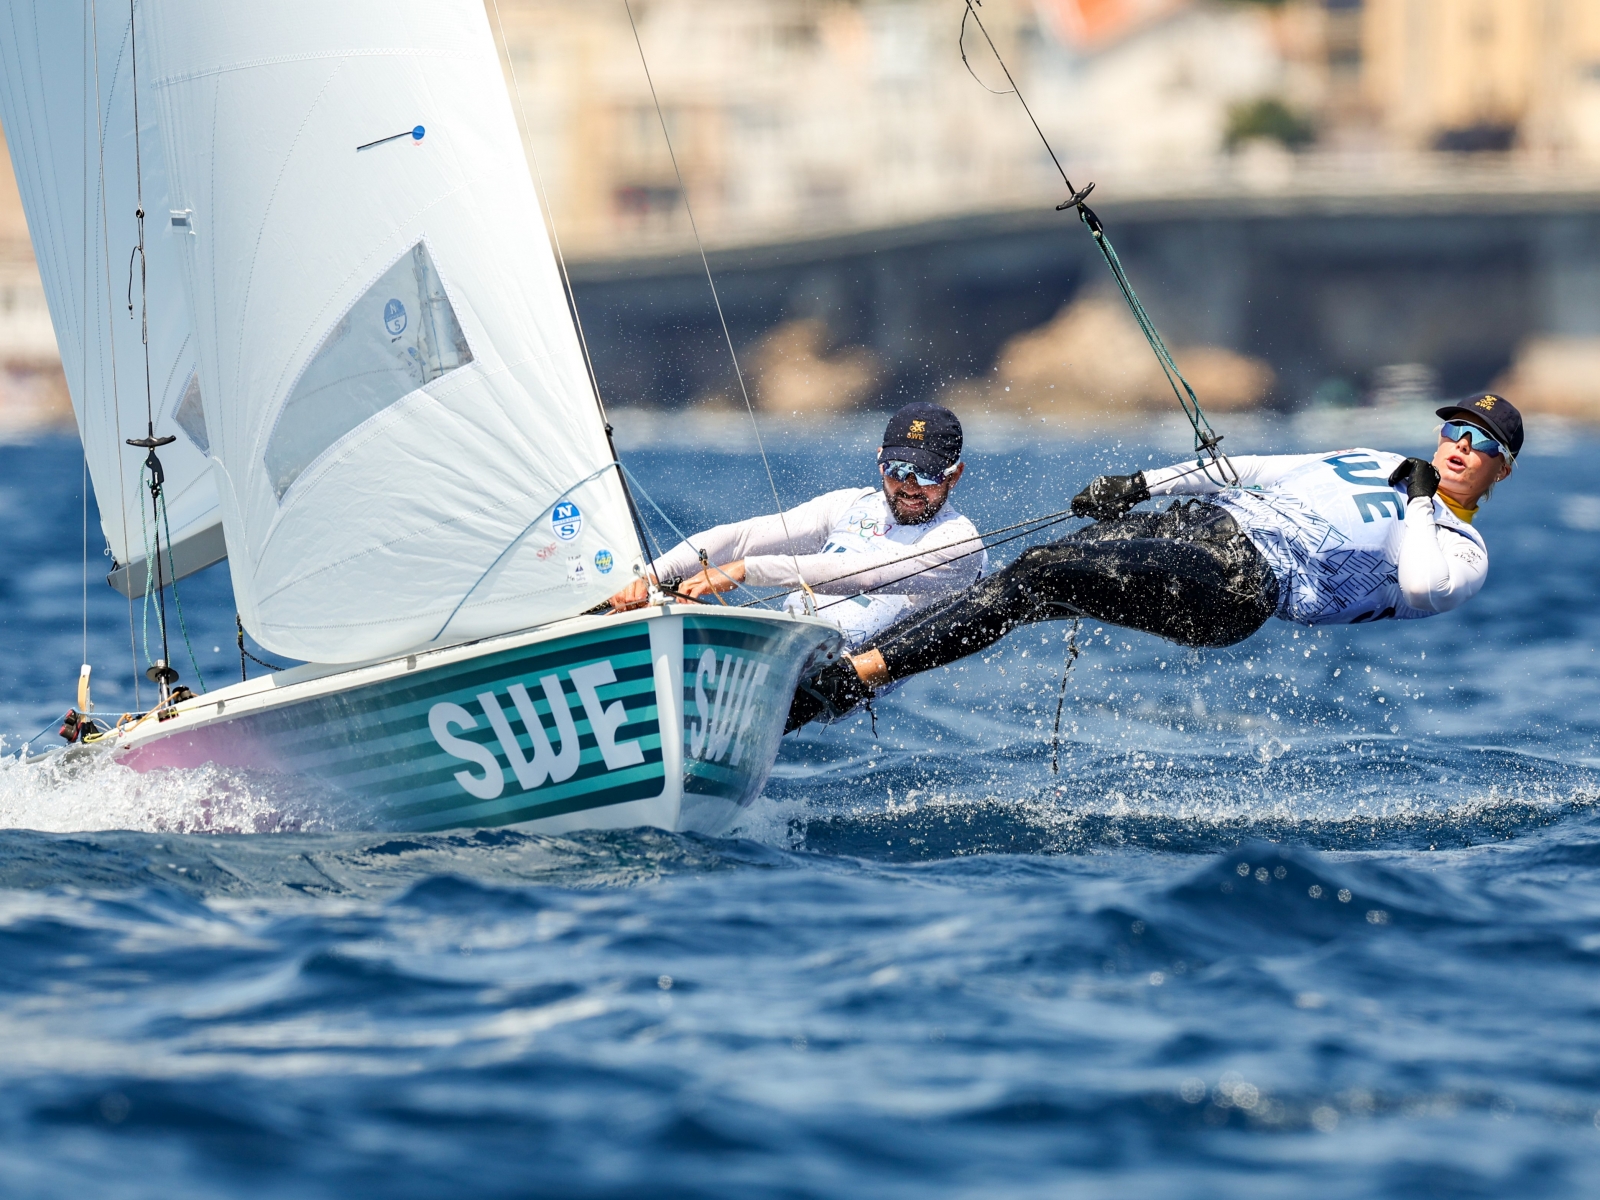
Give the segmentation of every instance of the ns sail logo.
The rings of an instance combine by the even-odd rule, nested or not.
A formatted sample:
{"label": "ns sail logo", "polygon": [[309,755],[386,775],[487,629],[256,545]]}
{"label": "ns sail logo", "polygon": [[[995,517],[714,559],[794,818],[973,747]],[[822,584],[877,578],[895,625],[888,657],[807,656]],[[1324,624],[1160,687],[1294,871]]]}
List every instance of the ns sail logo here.
{"label": "ns sail logo", "polygon": [[561,501],[553,507],[550,518],[550,526],[555,536],[562,541],[571,542],[579,536],[583,527],[583,519],[581,511],[577,505],[570,501]]}

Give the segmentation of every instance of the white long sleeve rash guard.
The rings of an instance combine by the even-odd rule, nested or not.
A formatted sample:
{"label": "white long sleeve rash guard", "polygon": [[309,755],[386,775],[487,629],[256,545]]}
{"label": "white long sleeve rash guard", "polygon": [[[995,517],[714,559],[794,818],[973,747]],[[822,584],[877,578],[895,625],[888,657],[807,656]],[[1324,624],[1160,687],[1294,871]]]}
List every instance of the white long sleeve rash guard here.
{"label": "white long sleeve rash guard", "polygon": [[656,560],[652,567],[658,579],[686,578],[701,570],[700,551],[716,566],[743,559],[748,585],[798,588],[802,581],[820,595],[889,594],[907,596],[913,608],[935,597],[972,586],[986,568],[987,558],[977,529],[947,501],[932,521],[909,526],[896,521],[880,488],[850,488],[828,493],[783,512],[713,527],[684,541]]}
{"label": "white long sleeve rash guard", "polygon": [[1403,486],[1391,487],[1386,479],[1405,456],[1360,448],[1329,453],[1231,458],[1241,486],[1219,485],[1191,462],[1143,473],[1152,496],[1196,495],[1229,510],[1274,571],[1280,587],[1278,617],[1306,624],[1358,623],[1378,619],[1414,619],[1451,611],[1475,595],[1487,578],[1488,554],[1482,536],[1438,498],[1406,500]]}

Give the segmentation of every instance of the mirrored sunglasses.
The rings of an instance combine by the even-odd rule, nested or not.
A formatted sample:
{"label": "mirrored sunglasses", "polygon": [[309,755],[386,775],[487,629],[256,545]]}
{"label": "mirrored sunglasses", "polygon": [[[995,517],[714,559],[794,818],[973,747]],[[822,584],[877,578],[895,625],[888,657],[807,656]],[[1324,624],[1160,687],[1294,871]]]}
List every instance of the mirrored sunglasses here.
{"label": "mirrored sunglasses", "polygon": [[919,470],[911,463],[900,460],[891,460],[880,463],[880,471],[884,477],[900,482],[913,480],[921,487],[934,487],[942,484],[955,469],[955,465],[945,469],[942,475],[931,477]]}
{"label": "mirrored sunglasses", "polygon": [[1504,448],[1500,442],[1477,427],[1463,422],[1452,421],[1443,424],[1440,431],[1440,438],[1457,443],[1463,437],[1471,437],[1471,449],[1493,457],[1501,457],[1504,453]]}

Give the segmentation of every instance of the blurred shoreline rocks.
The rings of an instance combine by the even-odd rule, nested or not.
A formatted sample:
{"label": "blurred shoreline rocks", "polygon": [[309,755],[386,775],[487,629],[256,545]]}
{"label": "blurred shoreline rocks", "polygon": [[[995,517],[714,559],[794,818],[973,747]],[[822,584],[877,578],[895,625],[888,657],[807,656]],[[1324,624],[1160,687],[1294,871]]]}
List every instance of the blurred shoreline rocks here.
{"label": "blurred shoreline rocks", "polygon": [[[989,377],[958,381],[943,389],[940,400],[957,411],[1005,411],[1100,421],[1137,419],[1172,408],[1177,403],[1172,387],[1128,308],[1117,294],[1098,288],[1064,306],[1047,325],[1017,335],[1004,344]],[[1218,345],[1172,347],[1173,357],[1208,411],[1231,412],[1259,409],[1270,399],[1276,376],[1269,364]]]}
{"label": "blurred shoreline rocks", "polygon": [[[628,15],[618,6],[503,0],[492,9],[525,138],[566,250],[608,404],[744,410],[717,327],[709,322],[678,167],[726,294],[752,400],[774,419],[849,414],[934,395],[960,410],[1113,428],[1177,409],[1173,394],[1116,293],[1078,292],[1082,264],[1016,232],[1060,202],[1061,180],[971,22],[959,49],[960,0],[656,0],[634,7],[657,89],[646,82]],[[1529,411],[1600,423],[1600,1],[1498,0],[1483,5],[1409,0],[987,0],[982,17],[1074,182],[1097,182],[1094,202],[1119,235],[1130,267],[1208,413],[1363,411],[1496,385]],[[0,438],[68,424],[71,410],[15,186],[0,168]]]}
{"label": "blurred shoreline rocks", "polygon": [[1534,337],[1522,343],[1510,368],[1494,385],[1494,390],[1502,391],[1526,412],[1545,414],[1588,422],[1600,422],[1600,337]]}
{"label": "blurred shoreline rocks", "polygon": [[763,411],[791,415],[832,413],[857,408],[875,393],[882,375],[880,360],[868,347],[831,348],[827,323],[818,317],[785,321],[762,336],[745,358],[757,403]]}
{"label": "blurred shoreline rocks", "polygon": [[70,397],[38,272],[25,243],[13,253],[0,255],[0,440],[13,440],[37,433],[72,428],[73,418]]}

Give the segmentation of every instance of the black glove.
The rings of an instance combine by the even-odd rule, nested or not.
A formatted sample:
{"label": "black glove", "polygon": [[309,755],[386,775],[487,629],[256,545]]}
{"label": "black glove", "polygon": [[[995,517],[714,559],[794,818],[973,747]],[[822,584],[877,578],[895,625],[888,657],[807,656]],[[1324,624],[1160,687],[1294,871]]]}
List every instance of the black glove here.
{"label": "black glove", "polygon": [[1397,486],[1403,481],[1406,485],[1408,501],[1419,498],[1432,499],[1438,490],[1440,482],[1440,474],[1428,461],[1414,457],[1409,457],[1396,467],[1387,480],[1390,486]]}
{"label": "black glove", "polygon": [[1143,472],[1125,476],[1103,475],[1095,478],[1072,499],[1071,510],[1075,516],[1086,516],[1098,520],[1106,520],[1121,516],[1138,504],[1151,497]]}

